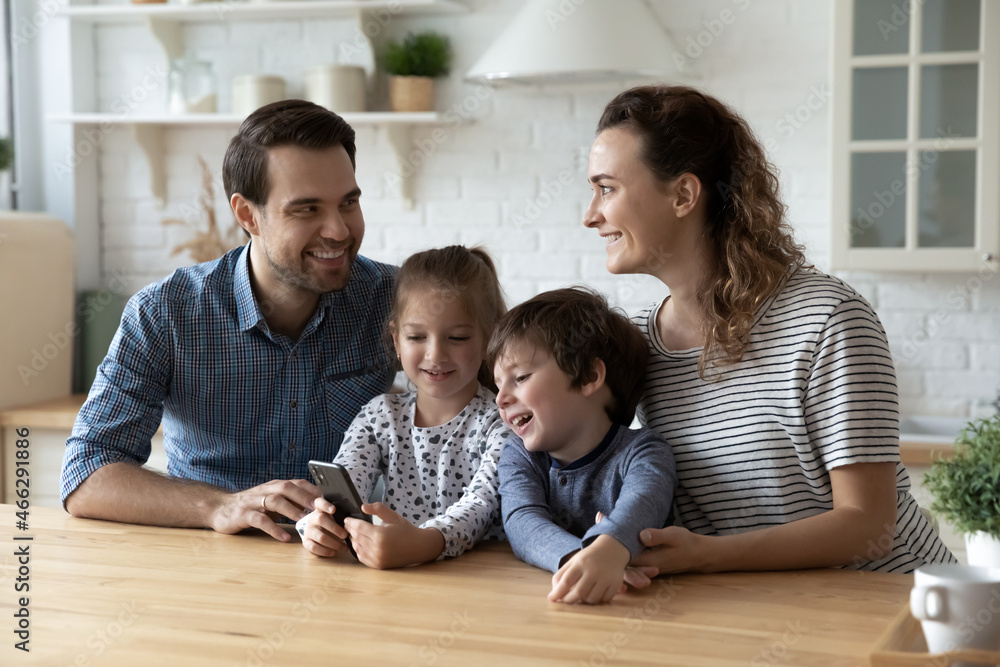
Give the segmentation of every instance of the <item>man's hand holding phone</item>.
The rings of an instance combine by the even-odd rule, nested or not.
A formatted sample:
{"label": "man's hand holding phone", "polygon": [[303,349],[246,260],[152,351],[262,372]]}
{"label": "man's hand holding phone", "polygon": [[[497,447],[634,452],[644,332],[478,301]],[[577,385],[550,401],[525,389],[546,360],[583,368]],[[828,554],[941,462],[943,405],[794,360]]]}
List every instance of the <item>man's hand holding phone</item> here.
{"label": "man's hand holding phone", "polygon": [[279,515],[294,520],[304,517],[321,491],[317,487],[304,480],[273,480],[264,484],[236,493],[228,493],[221,491],[214,493],[217,498],[211,511],[209,526],[219,533],[233,534],[248,528],[260,529],[279,541],[287,542],[291,537],[275,520]]}
{"label": "man's hand holding phone", "polygon": [[303,546],[313,554],[323,557],[332,557],[343,551],[349,550],[345,541],[348,537],[347,530],[334,519],[336,505],[321,497],[314,501],[315,510],[296,524],[296,528],[302,538]]}

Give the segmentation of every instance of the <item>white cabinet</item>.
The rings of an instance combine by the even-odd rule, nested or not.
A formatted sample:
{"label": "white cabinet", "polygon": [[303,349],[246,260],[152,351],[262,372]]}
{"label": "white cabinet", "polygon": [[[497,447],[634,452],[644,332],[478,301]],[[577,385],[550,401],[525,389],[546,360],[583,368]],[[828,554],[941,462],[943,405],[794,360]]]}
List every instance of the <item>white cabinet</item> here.
{"label": "white cabinet", "polygon": [[959,271],[994,270],[1000,248],[1000,39],[1000,4],[991,0],[939,0],[904,3],[893,0],[838,0],[834,5],[833,63],[834,67],[832,230],[832,268],[836,270]]}

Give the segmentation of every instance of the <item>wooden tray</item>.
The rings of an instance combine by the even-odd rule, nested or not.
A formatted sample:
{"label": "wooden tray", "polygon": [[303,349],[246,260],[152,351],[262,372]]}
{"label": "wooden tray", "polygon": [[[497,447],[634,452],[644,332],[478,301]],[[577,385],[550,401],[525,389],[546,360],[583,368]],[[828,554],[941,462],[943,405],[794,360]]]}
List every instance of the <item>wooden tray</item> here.
{"label": "wooden tray", "polygon": [[919,621],[912,616],[908,602],[878,641],[873,652],[870,656],[871,667],[951,667],[960,661],[991,665],[1000,665],[1000,652],[968,649],[930,655]]}

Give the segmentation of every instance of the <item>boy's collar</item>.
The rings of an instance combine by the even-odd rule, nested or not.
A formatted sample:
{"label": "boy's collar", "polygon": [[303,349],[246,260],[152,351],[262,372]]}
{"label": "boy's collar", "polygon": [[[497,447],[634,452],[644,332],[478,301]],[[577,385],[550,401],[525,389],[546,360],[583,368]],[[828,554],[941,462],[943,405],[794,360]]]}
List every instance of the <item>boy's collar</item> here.
{"label": "boy's collar", "polygon": [[617,423],[613,423],[601,442],[590,452],[584,456],[564,466],[560,466],[557,461],[548,454],[550,469],[562,470],[563,471],[574,470],[585,466],[594,461],[604,452],[614,439],[618,431],[619,426]]}

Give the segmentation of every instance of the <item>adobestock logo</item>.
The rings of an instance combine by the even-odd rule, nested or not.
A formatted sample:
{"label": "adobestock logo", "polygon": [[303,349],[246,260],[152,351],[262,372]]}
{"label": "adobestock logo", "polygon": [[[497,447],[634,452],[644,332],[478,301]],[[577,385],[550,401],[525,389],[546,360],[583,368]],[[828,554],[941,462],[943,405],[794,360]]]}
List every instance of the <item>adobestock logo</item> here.
{"label": "adobestock logo", "polygon": [[576,10],[588,0],[562,0],[555,10],[547,10],[545,16],[551,31],[555,31],[559,25],[567,21],[576,11]]}
{"label": "adobestock logo", "polygon": [[[735,23],[737,16],[731,9],[727,8],[721,11],[716,18],[703,20],[701,25],[705,28],[694,35],[688,35],[686,41],[683,54],[677,51],[673,52],[673,61],[680,72],[687,72],[686,67],[699,58],[714,45],[717,40],[724,34],[728,27]],[[732,0],[732,4],[736,5],[740,11],[745,11],[749,6],[752,0]]]}
{"label": "adobestock logo", "polygon": [[[73,340],[82,330],[76,318],[66,323],[61,329],[47,333],[47,339],[40,346],[32,349],[28,361],[17,366],[17,372],[24,386],[28,386],[33,378],[37,377],[47,369],[50,363],[62,354],[67,348],[71,348]],[[78,304],[75,311],[76,317],[85,324],[89,323],[111,304],[115,297],[124,293],[130,276],[123,271],[113,270],[105,288]]]}
{"label": "adobestock logo", "polygon": [[881,34],[884,41],[888,41],[889,36],[906,26],[915,8],[923,5],[926,0],[905,0],[904,2],[892,4],[892,10],[888,18],[878,20],[876,24]]}
{"label": "adobestock logo", "polygon": [[140,81],[127,92],[113,100],[110,106],[111,112],[119,116],[118,122],[103,122],[81,130],[82,138],[72,148],[67,148],[65,161],[53,164],[53,171],[60,181],[73,174],[73,169],[81,165],[84,159],[96,153],[106,137],[114,132],[120,127],[119,122],[127,117],[156,90],[160,89],[166,80],[168,73],[162,66],[153,67],[146,67],[145,74]]}
{"label": "adobestock logo", "polygon": [[937,129],[938,138],[934,142],[932,149],[920,151],[915,160],[906,160],[903,177],[894,180],[887,189],[873,191],[872,200],[866,205],[857,206],[855,216],[849,222],[849,233],[852,240],[871,229],[897,202],[905,201],[906,185],[917,183],[922,172],[937,163],[941,152],[951,147],[955,142],[956,136],[950,126],[946,129]]}
{"label": "adobestock logo", "polygon": [[803,103],[777,121],[775,128],[782,134],[785,139],[790,139],[800,129],[812,119],[814,115],[825,107],[829,102],[832,96],[832,91],[826,83],[812,86]]}
{"label": "adobestock logo", "polygon": [[471,118],[479,111],[483,104],[493,97],[494,89],[480,84],[477,88],[460,101],[456,102],[447,109],[442,116],[447,128],[436,128],[425,138],[416,139],[411,144],[415,147],[401,159],[398,171],[389,171],[384,174],[385,182],[393,188],[400,188],[404,178],[409,178],[435,154],[440,147],[449,141],[455,129]]}
{"label": "adobestock logo", "polygon": [[38,10],[29,17],[22,17],[15,29],[11,29],[11,45],[15,51],[29,43],[52,19],[61,9],[69,4],[68,0],[42,0],[37,3]]}
{"label": "adobestock logo", "polygon": [[560,172],[555,179],[544,181],[541,186],[542,193],[533,200],[527,201],[521,213],[512,213],[511,221],[515,228],[520,230],[536,222],[541,217],[542,213],[549,209],[566,191],[566,189],[579,179],[579,175],[568,169]]}

